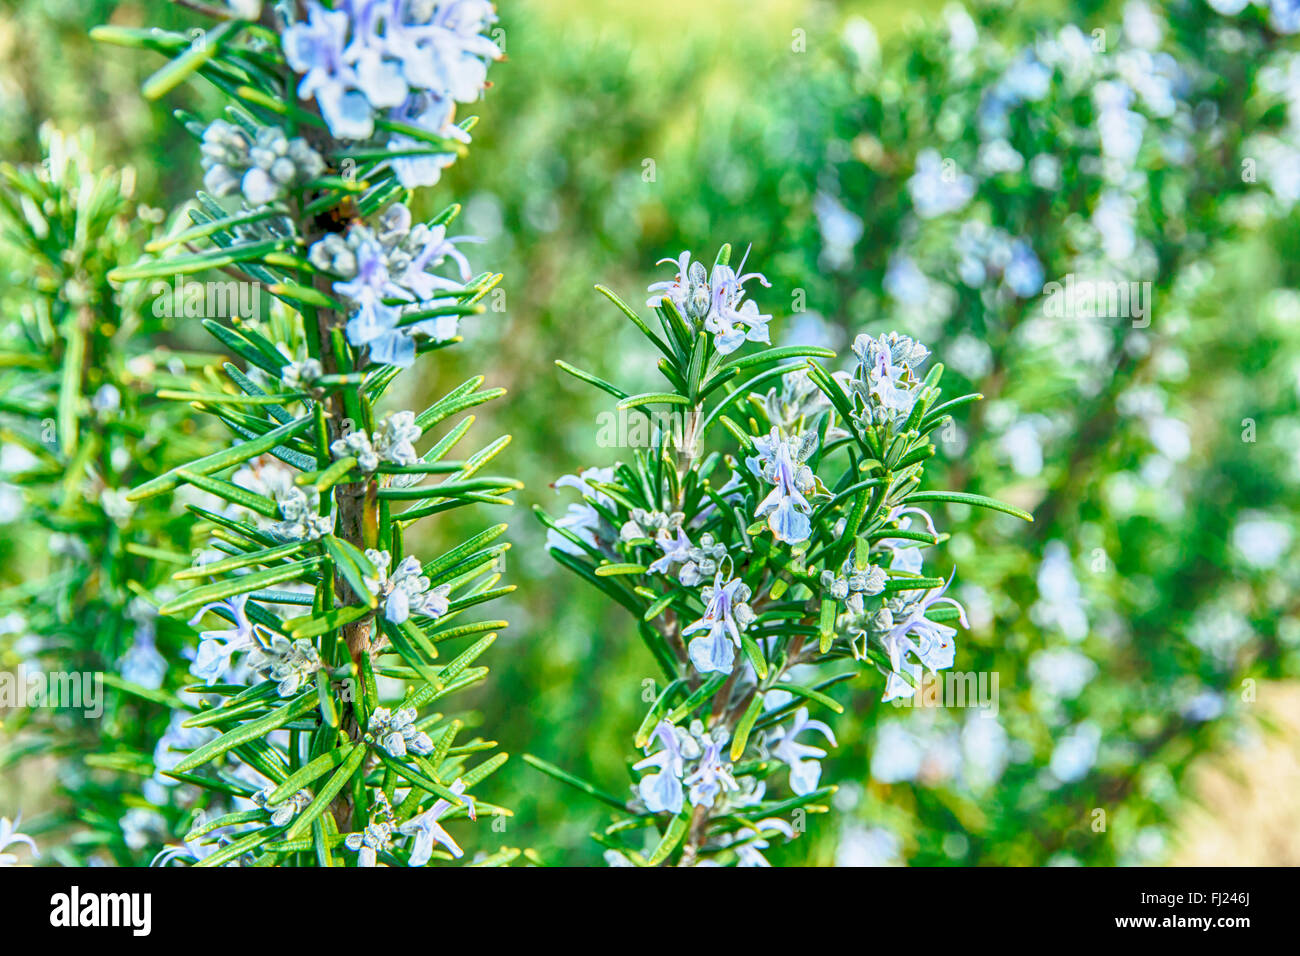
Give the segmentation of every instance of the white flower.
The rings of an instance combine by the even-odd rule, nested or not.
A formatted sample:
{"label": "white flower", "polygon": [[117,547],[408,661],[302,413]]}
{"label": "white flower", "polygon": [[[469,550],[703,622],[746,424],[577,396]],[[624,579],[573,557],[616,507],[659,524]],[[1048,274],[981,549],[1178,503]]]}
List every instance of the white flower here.
{"label": "white flower", "polygon": [[385,619],[399,625],[415,613],[437,619],[449,610],[450,583],[431,588],[429,578],[423,575],[421,562],[414,556],[408,555],[389,573],[391,558],[390,552],[368,549],[365,555],[377,569],[377,578],[366,578],[366,584],[374,595],[379,598]]}
{"label": "white flower", "polygon": [[356,458],[361,471],[368,473],[373,472],[379,467],[380,459],[374,449],[369,435],[364,430],[355,430],[331,443],[330,448],[331,453],[336,460],[351,456]]}
{"label": "white flower", "polygon": [[[653,767],[656,771],[641,778],[637,786],[637,792],[651,813],[669,812],[675,814],[682,810],[684,798],[682,780],[684,773],[684,758],[679,739],[681,733],[671,724],[661,719],[646,746],[648,756],[633,765],[633,770],[639,771]],[[657,752],[649,754],[651,747],[656,740],[661,746]]]}
{"label": "white flower", "polygon": [[746,341],[770,343],[768,327],[772,315],[760,314],[754,301],[744,301],[744,284],[754,278],[766,287],[770,287],[768,280],[760,273],[744,273],[744,258],[737,271],[724,264],[715,264],[710,275],[700,262],[692,262],[690,252],[683,252],[677,260],[663,259],[659,263],[674,262],[678,268],[673,280],[654,283],[647,288],[651,295],[647,302],[648,307],[657,308],[666,297],[684,318],[714,335],[715,348],[722,354],[733,352]]}
{"label": "white flower", "polygon": [[269,646],[258,646],[250,656],[249,663],[254,669],[277,683],[279,696],[286,697],[293,696],[306,684],[313,680],[317,671],[323,666],[319,653],[311,641],[304,638],[291,641],[286,637],[277,634],[272,637]]}
{"label": "white flower", "polygon": [[274,806],[268,806],[267,801],[276,788],[273,784],[252,795],[251,800],[258,807],[265,810],[270,814],[271,822],[274,826],[287,826],[293,818],[310,804],[311,796],[306,790],[301,789],[291,796]]}
{"label": "white flower", "polygon": [[275,536],[290,540],[316,540],[333,530],[333,515],[320,515],[320,494],[315,488],[292,485],[275,496],[283,520],[273,523],[269,529]]}
{"label": "white flower", "polygon": [[[593,547],[598,547],[601,541],[613,541],[615,531],[590,503],[584,501],[570,505],[566,515],[556,521],[556,525],[566,530]],[[553,487],[572,487],[604,507],[614,508],[613,500],[592,486],[591,482],[612,482],[614,478],[614,467],[585,469],[578,475],[565,475],[555,481]],[[546,548],[554,548],[575,556],[582,556],[585,552],[576,544],[555,530],[551,529],[547,532]]]}
{"label": "white flower", "polygon": [[211,686],[230,675],[233,655],[238,652],[253,650],[256,646],[256,626],[249,619],[246,612],[248,594],[243,594],[204,605],[188,622],[193,627],[207,612],[220,609],[231,617],[234,626],[219,630],[204,630],[199,633],[200,642],[195,658],[190,668],[192,674]]}
{"label": "white flower", "polygon": [[375,433],[372,442],[374,450],[381,460],[401,466],[411,466],[419,459],[413,443],[421,437],[422,430],[415,422],[415,414],[411,411],[400,411],[384,419]]}
{"label": "white flower", "polygon": [[[442,845],[456,858],[463,857],[463,851],[441,825],[440,819],[454,805],[449,801],[440,797],[429,809],[400,825],[397,829],[401,834],[415,837],[409,860],[409,866],[424,866],[431,857],[434,843]],[[464,796],[465,782],[458,778],[450,787],[451,791],[465,800],[470,820],[476,820],[476,812],[473,798]]]}
{"label": "white flower", "polygon": [[772,755],[788,765],[791,790],[800,797],[815,790],[819,781],[821,771],[820,760],[828,754],[820,748],[798,743],[796,737],[805,730],[820,732],[832,746],[836,746],[836,740],[829,726],[820,721],[809,719],[809,710],[803,706],[796,713],[789,729],[779,727],[774,731],[771,739],[777,743],[772,749]]}
{"label": "white flower", "polygon": [[415,724],[418,714],[414,707],[400,708],[394,712],[385,707],[378,707],[372,712],[367,728],[368,736],[392,756],[399,758],[405,757],[408,751],[423,756],[433,752],[433,743],[428,734],[415,728]]}
{"label": "white flower", "polygon": [[34,841],[31,837],[17,831],[21,823],[21,813],[14,820],[4,817],[0,818],[0,867],[17,866],[19,857],[13,853],[5,852],[8,848],[17,844],[26,844],[31,850],[33,857],[39,858],[40,854]]}

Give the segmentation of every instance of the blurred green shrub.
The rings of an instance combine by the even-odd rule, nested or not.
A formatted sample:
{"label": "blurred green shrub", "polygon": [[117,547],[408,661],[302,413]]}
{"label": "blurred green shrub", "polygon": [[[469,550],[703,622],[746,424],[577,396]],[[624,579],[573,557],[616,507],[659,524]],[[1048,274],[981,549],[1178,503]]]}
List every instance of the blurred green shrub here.
{"label": "blurred green shrub", "polygon": [[[1284,17],[1258,5],[1230,17],[1197,0],[1102,9],[1090,3],[1057,16],[1000,4],[934,18],[883,38],[850,14],[798,5],[760,25],[717,29],[705,11],[670,35],[631,35],[546,4],[505,5],[506,54],[477,130],[473,184],[450,172],[445,189],[466,197],[465,228],[488,239],[484,255],[505,271],[508,312],[472,332],[500,352],[492,379],[524,399],[489,415],[507,416],[527,488],[519,504],[553,507],[552,476],[609,457],[592,442],[597,402],[550,361],[631,372],[644,363],[633,333],[604,317],[591,277],[628,292],[643,264],[722,235],[750,238],[791,317],[773,323],[775,339],[838,346],[859,332],[896,329],[922,337],[946,360],[953,387],[984,393],[930,465],[938,483],[1007,499],[1036,512],[1034,527],[949,509],[943,524],[956,533],[936,558],[962,567],[955,590],[975,618],[957,668],[1000,674],[999,718],[939,708],[894,715],[865,689],[846,698],[860,722],[844,729],[827,778],[858,781],[779,858],[782,862],[1105,863],[1163,859],[1190,762],[1236,740],[1266,679],[1296,674],[1300,633],[1294,598],[1297,448],[1295,214],[1300,66]],[[520,584],[494,700],[479,700],[499,739],[597,780],[624,773],[624,742],[640,720],[637,677],[654,677],[653,663],[605,602],[578,596],[546,558],[541,529],[516,519],[510,574]],[[557,862],[597,862],[588,834],[601,816],[515,760],[491,781],[501,795],[519,793],[516,839]],[[1070,276],[1150,284],[1150,314],[1062,320],[1048,315],[1041,286]],[[150,171],[151,189],[167,189],[178,131],[155,119],[106,147]],[[33,49],[99,22],[97,9],[43,18],[43,4],[21,3],[17,17]],[[12,149],[34,159],[33,121],[43,110],[5,112]],[[68,91],[88,87],[86,61],[68,57],[50,85]],[[9,70],[2,85],[11,97],[32,81]],[[82,117],[70,91],[50,101]],[[450,362],[431,393],[465,370]],[[794,29],[805,31],[805,52],[791,49]]]}

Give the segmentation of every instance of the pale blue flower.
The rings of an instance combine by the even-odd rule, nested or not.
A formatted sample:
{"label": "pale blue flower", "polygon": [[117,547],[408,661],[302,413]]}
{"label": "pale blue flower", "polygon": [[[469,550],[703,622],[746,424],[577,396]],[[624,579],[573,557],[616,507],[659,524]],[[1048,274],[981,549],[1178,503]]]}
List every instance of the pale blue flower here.
{"label": "pale blue flower", "polygon": [[858,823],[850,823],[845,829],[836,852],[835,865],[839,867],[880,867],[901,865],[902,841],[897,835],[882,827],[867,828]]}
{"label": "pale blue flower", "polygon": [[[890,565],[891,569],[919,575],[923,566],[921,549],[915,540],[899,538],[888,538],[879,540],[878,545],[892,551]],[[909,529],[911,522],[909,515],[914,514],[919,515],[925,526],[927,532],[937,538],[938,533],[931,517],[924,509],[914,506],[899,505],[891,509],[885,522],[886,526],[897,522],[900,529]]]}
{"label": "pale blue flower", "polygon": [[1056,745],[1050,758],[1049,767],[1053,775],[1063,783],[1071,783],[1082,779],[1096,763],[1101,736],[1100,728],[1090,721],[1085,721],[1072,728]]}
{"label": "pale blue flower", "polygon": [[1044,628],[1059,628],[1068,640],[1077,641],[1086,636],[1089,624],[1082,589],[1074,570],[1071,556],[1066,545],[1059,541],[1050,541],[1044,549],[1044,555],[1037,574],[1038,601],[1031,608],[1030,615],[1035,624]]}
{"label": "pale blue flower", "polygon": [[919,575],[923,569],[923,559],[920,548],[914,546],[915,542],[908,542],[893,549],[889,566],[890,570],[900,571],[911,574]]}
{"label": "pale blue flower", "polygon": [[[416,352],[415,337],[423,334],[441,342],[456,333],[457,316],[443,316],[402,324],[404,314],[455,305],[471,276],[469,262],[456,243],[479,241],[467,236],[448,238],[444,225],[413,224],[409,209],[399,202],[389,207],[380,218],[377,228],[358,224],[349,229],[346,237],[331,233],[310,247],[309,260],[317,267],[344,277],[333,285],[334,290],[356,307],[347,324],[348,342],[357,347],[368,347],[371,361],[404,367],[413,363]],[[460,279],[438,276],[429,271],[449,263],[455,267]]]}
{"label": "pale blue flower", "polygon": [[[481,34],[497,19],[492,4],[484,0],[427,0],[410,4],[409,8],[421,14],[410,18],[423,24],[397,33],[392,47],[403,57],[404,75],[413,86],[442,93],[459,102],[472,102],[478,99],[485,85],[488,63],[502,56],[499,46]],[[432,14],[425,20],[425,11],[430,9]]]}
{"label": "pale blue flower", "polygon": [[[367,139],[375,133],[375,113],[405,105],[413,95],[424,93],[448,101],[471,102],[478,98],[486,84],[487,63],[502,56],[498,46],[481,33],[496,20],[492,5],[484,0],[342,0],[333,11],[309,0],[307,20],[290,23],[281,40],[289,66],[303,76],[298,87],[299,98],[315,98],[332,135],[340,139]],[[445,110],[428,119],[430,132],[442,134],[448,122]],[[424,126],[425,115],[410,117],[417,125]],[[427,179],[427,165],[416,176]]]}
{"label": "pale blue flower", "polygon": [[151,622],[141,624],[136,628],[132,645],[123,656],[119,664],[120,672],[124,680],[148,689],[156,690],[162,686],[167,672],[168,666],[166,658],[157,650],[155,642],[155,628]]}
{"label": "pale blue flower", "polygon": [[[434,844],[441,844],[458,860],[464,852],[442,826],[440,820],[454,805],[446,798],[439,798],[430,808],[397,827],[397,833],[415,837],[408,865],[414,867],[424,866],[431,857]],[[463,796],[466,786],[463,780],[457,779],[449,789],[466,802],[470,820],[476,820],[476,811],[473,798]]]}
{"label": "pale blue flower", "polygon": [[909,414],[916,397],[914,389],[903,380],[907,370],[903,367],[893,363],[890,349],[882,334],[881,346],[876,352],[874,361],[868,372],[869,394],[877,400],[881,407],[901,415]]}
{"label": "pale blue flower", "polygon": [[975,181],[970,175],[957,172],[952,160],[944,160],[936,149],[924,149],[917,157],[915,170],[907,185],[917,215],[925,220],[960,210],[970,201],[975,191]]}
{"label": "pale blue flower", "polygon": [[[653,767],[657,771],[642,777],[638,784],[638,793],[649,811],[653,813],[668,812],[676,815],[682,810],[684,802],[682,778],[684,773],[684,759],[676,731],[672,724],[661,720],[656,727],[646,748],[648,756],[634,765],[633,769],[638,771]],[[651,755],[650,751],[656,740],[661,748]]]}
{"label": "pale blue flower", "polygon": [[675,539],[667,529],[660,529],[656,538],[656,542],[663,553],[661,557],[650,564],[647,570],[650,573],[668,574],[673,564],[685,564],[690,561],[694,546],[682,528],[677,527]]}
{"label": "pale blue flower", "polygon": [[827,192],[819,191],[814,200],[814,212],[817,218],[824,248],[819,261],[832,270],[844,269],[852,264],[854,247],[864,233],[864,224],[861,218],[845,208],[837,198]]}
{"label": "pale blue flower", "polygon": [[352,281],[335,283],[334,289],[357,305],[357,310],[347,322],[347,336],[349,343],[356,347],[368,346],[374,360],[383,364],[409,366],[414,360],[414,343],[398,326],[400,315],[398,308],[385,304],[384,298],[410,299],[411,295],[391,280],[383,247],[377,240],[370,239],[362,242],[356,251],[357,273]]}
{"label": "pale blue flower", "polygon": [[1043,288],[1044,272],[1043,267],[1029,243],[1022,239],[1013,242],[1010,261],[1004,270],[1003,277],[1006,284],[1018,298],[1028,298],[1040,293]]}
{"label": "pale blue flower", "polygon": [[1270,24],[1277,32],[1290,35],[1300,31],[1300,0],[1269,0],[1270,16]]}
{"label": "pale blue flower", "polygon": [[791,790],[797,795],[803,796],[815,790],[819,782],[821,770],[820,762],[827,754],[824,749],[799,743],[796,739],[799,734],[807,730],[821,733],[833,747],[837,745],[833,732],[824,722],[809,719],[809,709],[803,706],[794,715],[790,728],[777,727],[771,738],[776,744],[771,750],[773,756],[789,766],[789,778]]}
{"label": "pale blue flower", "polygon": [[[449,98],[427,93],[410,96],[405,103],[390,114],[390,119],[426,130],[448,139],[469,143],[470,135],[454,123],[454,102]],[[423,152],[404,156],[396,155],[388,161],[402,186],[410,189],[435,185],[440,179],[442,171],[453,163],[456,158],[455,152],[441,153]],[[427,142],[394,132],[387,144],[395,152],[404,149],[428,150]]]}
{"label": "pale blue flower", "polygon": [[212,727],[187,727],[183,725],[189,716],[188,712],[173,712],[167,729],[155,746],[153,757],[155,772],[150,782],[160,787],[173,787],[179,782],[173,778],[165,775],[184,759],[185,755],[212,739],[218,734]]}
{"label": "pale blue flower", "polygon": [[894,254],[891,258],[883,282],[885,292],[904,305],[919,306],[925,304],[929,298],[931,286],[930,280],[920,269],[912,258],[906,255]]}
{"label": "pale blue flower", "polygon": [[1220,14],[1231,16],[1236,16],[1250,4],[1251,0],[1207,0],[1208,5]]}
{"label": "pale blue flower", "polygon": [[769,314],[760,314],[757,305],[751,300],[744,300],[743,285],[751,279],[756,279],[765,287],[770,287],[768,280],[758,273],[739,274],[728,266],[719,264],[714,267],[711,275],[712,307],[703,322],[704,329],[715,335],[715,346],[720,353],[728,354],[736,350],[746,341],[770,344],[768,324],[773,317]]}
{"label": "pale blue flower", "polygon": [[718,797],[725,793],[738,791],[740,787],[731,772],[732,764],[722,760],[722,748],[726,741],[725,736],[720,740],[709,734],[702,742],[703,750],[696,769],[683,781],[690,786],[689,797],[692,806],[713,806]]}
{"label": "pale blue flower", "polygon": [[[422,224],[411,229],[404,248],[413,253],[409,263],[396,279],[402,287],[409,290],[421,303],[435,298],[439,292],[460,292],[472,276],[470,265],[466,257],[456,247],[456,243],[481,241],[476,237],[466,236],[447,238],[445,225],[426,226]],[[449,259],[456,264],[461,282],[432,274],[428,270],[442,265]]]}
{"label": "pale blue flower", "polygon": [[129,849],[139,851],[154,841],[155,837],[166,834],[167,823],[164,817],[153,808],[135,807],[128,810],[118,822],[123,835],[123,840]]}
{"label": "pale blue flower", "polygon": [[756,509],[755,517],[767,517],[769,526],[777,540],[790,544],[795,544],[808,538],[811,531],[810,515],[812,508],[800,487],[807,489],[810,483],[800,480],[800,470],[808,471],[807,466],[797,465],[792,459],[788,444],[780,441],[776,449],[772,468],[775,487]]}
{"label": "pale blue flower", "polygon": [[1184,702],[1179,711],[1185,719],[1194,722],[1202,722],[1218,718],[1223,712],[1225,708],[1225,696],[1215,690],[1205,689],[1190,699]]}
{"label": "pale blue flower", "polygon": [[344,0],[343,9],[351,9],[354,20],[351,26],[352,40],[344,54],[353,69],[356,84],[372,106],[378,109],[396,107],[408,99],[409,89],[402,61],[395,52],[406,44],[407,29],[400,11],[402,4],[393,0]]}
{"label": "pale blue flower", "polygon": [[892,332],[875,338],[866,334],[859,335],[853,342],[852,349],[859,363],[848,383],[849,391],[867,406],[861,415],[866,425],[891,423],[897,425],[905,421],[921,392],[922,381],[918,371],[919,367],[929,356],[929,348],[909,337]]}
{"label": "pale blue flower", "polygon": [[1091,216],[1091,221],[1098,234],[1104,254],[1114,262],[1121,262],[1130,258],[1136,249],[1136,202],[1132,197],[1116,191],[1107,191],[1099,200]]}
{"label": "pale blue flower", "polygon": [[199,633],[200,642],[195,659],[189,671],[211,687],[231,670],[231,659],[236,652],[254,650],[256,627],[249,619],[246,613],[248,594],[242,594],[205,605],[188,622],[192,627],[209,611],[222,610],[231,620],[234,626],[221,630],[206,630]]}
{"label": "pale blue flower", "polygon": [[741,633],[754,619],[754,614],[747,602],[751,595],[750,588],[737,577],[724,582],[721,569],[715,575],[714,585],[703,588],[702,596],[707,606],[703,618],[691,624],[682,631],[682,637],[701,631],[706,632],[706,636],[694,638],[688,648],[691,661],[699,672],[730,671],[734,662],[734,648],[741,645]]}
{"label": "pale blue flower", "polygon": [[955,660],[955,644],[952,639],[956,633],[956,628],[932,621],[924,613],[935,604],[946,603],[958,608],[960,625],[969,627],[963,607],[955,599],[943,596],[952,581],[952,576],[942,587],[931,591],[913,606],[908,614],[884,635],[882,642],[890,658],[891,672],[888,676],[883,701],[888,701],[898,697],[913,697],[916,687],[903,676],[905,671],[915,681],[919,681],[922,665],[934,672],[951,667]]}
{"label": "pale blue flower", "polygon": [[1004,74],[998,84],[1001,89],[1018,101],[1038,101],[1047,95],[1050,87],[1052,71],[1038,59],[1032,50],[1024,50]]}
{"label": "pale blue flower", "polygon": [[714,344],[720,353],[727,354],[736,350],[746,341],[770,343],[768,325],[772,315],[759,313],[756,303],[744,300],[744,284],[755,278],[765,287],[770,287],[768,280],[758,272],[744,273],[744,258],[738,271],[728,265],[716,264],[709,275],[701,262],[692,262],[690,252],[684,252],[676,259],[662,259],[659,264],[672,261],[678,268],[673,279],[654,283],[649,286],[648,308],[657,308],[667,297],[682,316],[714,335]]}
{"label": "pale blue flower", "polygon": [[681,316],[701,318],[707,313],[711,300],[705,266],[698,262],[692,263],[690,251],[683,251],[676,260],[668,257],[660,260],[655,264],[674,263],[677,269],[673,279],[652,283],[647,290],[650,294],[646,304],[648,308],[658,308],[667,297],[676,307]]}
{"label": "pale blue flower", "polygon": [[889,784],[915,780],[920,773],[924,756],[924,743],[902,721],[890,720],[882,723],[876,731],[870,754],[870,773],[873,779]]}
{"label": "pale blue flower", "polygon": [[1147,121],[1143,116],[1129,109],[1134,97],[1133,90],[1126,84],[1116,81],[1102,81],[1094,87],[1093,97],[1097,112],[1097,124],[1103,156],[1116,161],[1126,168],[1132,166],[1140,148]]}
{"label": "pale blue flower", "polygon": [[753,439],[756,455],[746,459],[746,466],[757,476],[774,485],[774,489],[756,508],[755,517],[767,517],[769,527],[777,539],[792,545],[808,538],[811,528],[809,516],[813,508],[807,499],[818,491],[817,479],[804,461],[816,448],[818,436],[814,431],[786,438],[775,425],[767,436]]}
{"label": "pale blue flower", "polygon": [[347,8],[329,10],[314,0],[308,0],[308,20],[291,23],[282,34],[282,46],[288,63],[294,71],[303,75],[298,87],[298,96],[303,99],[315,97],[323,117],[332,134],[339,139],[366,139],[374,133],[374,117],[371,105],[358,87],[358,77],[347,61],[346,50],[352,16]]}
{"label": "pale blue flower", "polygon": [[1052,700],[1071,700],[1077,697],[1098,672],[1096,663],[1079,651],[1068,648],[1052,648],[1038,650],[1029,658],[1028,671],[1034,688]]}
{"label": "pale blue flower", "polygon": [[767,837],[771,834],[778,832],[785,836],[787,840],[794,839],[794,828],[787,822],[778,818],[768,818],[756,823],[751,827],[742,827],[734,833],[733,844],[738,858],[737,867],[770,867],[770,864],[760,852],[770,847]]}
{"label": "pale blue flower", "polygon": [[[600,542],[614,539],[615,532],[608,522],[591,504],[585,501],[570,505],[567,514],[556,521],[556,525],[567,530],[594,548],[599,546]],[[614,481],[614,470],[612,466],[601,468],[589,468],[576,475],[562,476],[553,483],[554,488],[571,487],[605,507],[613,507],[613,499],[591,486],[590,481],[605,483]],[[575,556],[585,555],[583,549],[555,530],[551,529],[547,533],[546,548],[554,548]]]}
{"label": "pale blue flower", "polygon": [[[221,845],[220,839],[213,839],[215,834],[210,834],[205,839],[212,841],[207,843],[189,842],[167,846],[152,858],[149,867],[167,867],[175,860],[185,860],[192,864],[200,861],[218,851]],[[195,821],[196,826],[203,822],[204,815],[201,810]]]}

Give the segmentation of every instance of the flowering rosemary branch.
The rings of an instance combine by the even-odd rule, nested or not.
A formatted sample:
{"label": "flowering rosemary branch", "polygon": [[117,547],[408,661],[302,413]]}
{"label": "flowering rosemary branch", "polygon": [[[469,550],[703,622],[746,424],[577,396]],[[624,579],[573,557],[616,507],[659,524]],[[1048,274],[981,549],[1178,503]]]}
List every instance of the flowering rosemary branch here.
{"label": "flowering rosemary branch", "polygon": [[[517,480],[481,473],[510,441],[501,437],[464,458],[450,458],[473,419],[461,419],[421,453],[416,446],[466,410],[504,394],[476,377],[421,410],[377,411],[399,374],[424,355],[458,343],[457,325],[502,278],[490,272],[475,276],[447,230],[459,207],[420,224],[407,206],[412,189],[436,184],[443,169],[466,151],[472,120],[454,122],[455,104],[478,99],[497,48],[484,34],[495,18],[491,5],[477,0],[425,0],[384,6],[342,3],[330,8],[313,1],[294,5],[235,4],[231,16],[190,44],[159,32],[101,28],[101,40],[162,50],[175,57],[145,85],[148,95],[158,96],[192,73],[203,76],[229,97],[226,117],[208,122],[177,112],[201,146],[205,186],[190,225],[150,250],[188,249],[115,271],[120,282],[223,269],[271,299],[271,315],[208,316],[204,324],[237,359],[201,393],[173,394],[222,419],[241,440],[138,486],[128,497],[139,502],[188,484],[214,504],[189,507],[212,537],[213,552],[177,578],[207,582],[162,605],[159,613],[205,621],[178,723],[160,752],[182,751],[158,766],[161,778],[210,791],[209,806],[165,860],[190,859],[209,866],[244,861],[285,865],[419,865],[463,855],[440,821],[479,813],[510,814],[468,794],[506,759],[499,753],[471,767],[468,758],[496,745],[477,737],[457,744],[463,722],[426,708],[487,675],[475,662],[506,622],[461,623],[464,612],[513,589],[500,586],[503,524],[488,528],[426,563],[410,553],[405,536],[418,521],[472,504],[509,504]],[[439,646],[468,638],[473,642],[443,664]],[[508,863],[519,851],[505,848],[486,860]]]}
{"label": "flowering rosemary branch", "polygon": [[[730,266],[730,248],[724,245],[710,269],[683,252],[672,279],[649,287],[658,330],[609,291],[603,290],[664,357],[657,364],[672,390],[634,395],[562,362],[564,370],[620,398],[619,410],[667,406],[652,426],[650,448],[633,448],[630,460],[558,480],[583,495],[559,520],[540,513],[553,557],[631,611],[666,680],[634,737],[645,754],[631,801],[602,797],[625,812],[602,836],[611,864],[766,864],[761,851],[779,835],[791,840],[835,787],[820,785],[822,749],[797,739],[810,731],[836,744],[831,727],[810,717],[810,706],[844,710],[826,691],[855,672],[826,673],[824,665],[846,659],[868,664],[885,676],[884,700],[912,696],[923,673],[953,666],[955,622],[965,623],[962,606],[944,594],[952,580],[925,574],[920,549],[943,541],[923,504],[954,500],[1030,518],[1016,509],[975,495],[921,490],[925,462],[935,451],[928,437],[948,419],[948,411],[979,396],[940,402],[941,364],[922,372],[929,350],[901,334],[857,337],[851,372],[830,372],[821,364],[835,353],[812,347],[771,347],[767,316],[746,295],[745,285],[765,277]],[[600,791],[535,757],[531,764],[593,794]],[[790,796],[768,794],[769,781],[782,769]],[[734,355],[747,342],[764,346],[750,355]]]}

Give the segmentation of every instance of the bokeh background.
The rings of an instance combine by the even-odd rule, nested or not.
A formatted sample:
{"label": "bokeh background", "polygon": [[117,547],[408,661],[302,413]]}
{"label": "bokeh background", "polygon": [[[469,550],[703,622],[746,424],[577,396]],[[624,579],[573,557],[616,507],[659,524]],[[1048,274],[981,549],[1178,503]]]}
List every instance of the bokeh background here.
{"label": "bokeh background", "polygon": [[[476,268],[503,271],[506,308],[466,323],[467,348],[441,353],[417,388],[438,395],[480,371],[511,395],[478,411],[481,435],[513,434],[504,465],[527,483],[511,518],[509,628],[488,656],[494,672],[466,715],[515,757],[488,783],[485,798],[516,809],[504,832],[480,827],[478,849],[530,845],[550,864],[598,864],[602,809],[516,758],[528,751],[612,790],[623,790],[651,663],[624,613],[551,561],[533,505],[558,513],[569,501],[549,486],[556,478],[618,457],[595,440],[606,397],[556,370],[560,358],[640,392],[654,370],[648,348],[591,287],[601,281],[635,303],[662,256],[752,244],[749,263],[773,281],[759,298],[779,340],[846,348],[857,333],[895,330],[921,338],[949,368],[951,390],[984,393],[942,437],[932,484],[996,496],[1036,513],[1034,526],[952,505],[936,513],[973,628],[960,638],[957,669],[999,674],[998,719],[959,710],[901,710],[883,704],[873,671],[836,688],[847,708],[822,779],[841,784],[831,809],[770,859],[786,865],[1300,863],[1300,638],[1295,525],[1300,449],[1300,301],[1295,204],[1300,198],[1300,57],[1285,3],[1225,15],[1203,1],[1056,4],[814,3],[797,0],[631,3],[514,0],[499,5],[506,61],[494,67],[471,154],[421,200],[426,214],[460,201]],[[39,125],[93,130],[100,162],[135,168],[137,200],[171,213],[193,198],[198,151],[169,110],[206,105],[197,85],[151,105],[137,91],[159,60],[95,46],[86,35],[98,23],[189,28],[193,17],[162,2],[9,0],[0,7],[0,149],[11,162],[40,160]],[[4,764],[0,815],[19,808],[54,840],[76,843],[77,828],[57,821],[77,795],[76,756],[40,758]],[[1056,320],[1045,314],[1042,284],[1072,275],[1151,283],[1151,319]],[[8,487],[0,532],[3,583],[12,590],[35,576],[48,546]],[[107,863],[147,859],[168,837],[160,831],[126,844],[106,818],[81,845]],[[213,349],[200,330],[179,324],[158,334],[176,348]],[[16,661],[25,626],[9,618],[5,660]],[[23,286],[23,261],[6,255],[1,283]],[[430,533],[445,544],[463,530],[451,523]]]}

